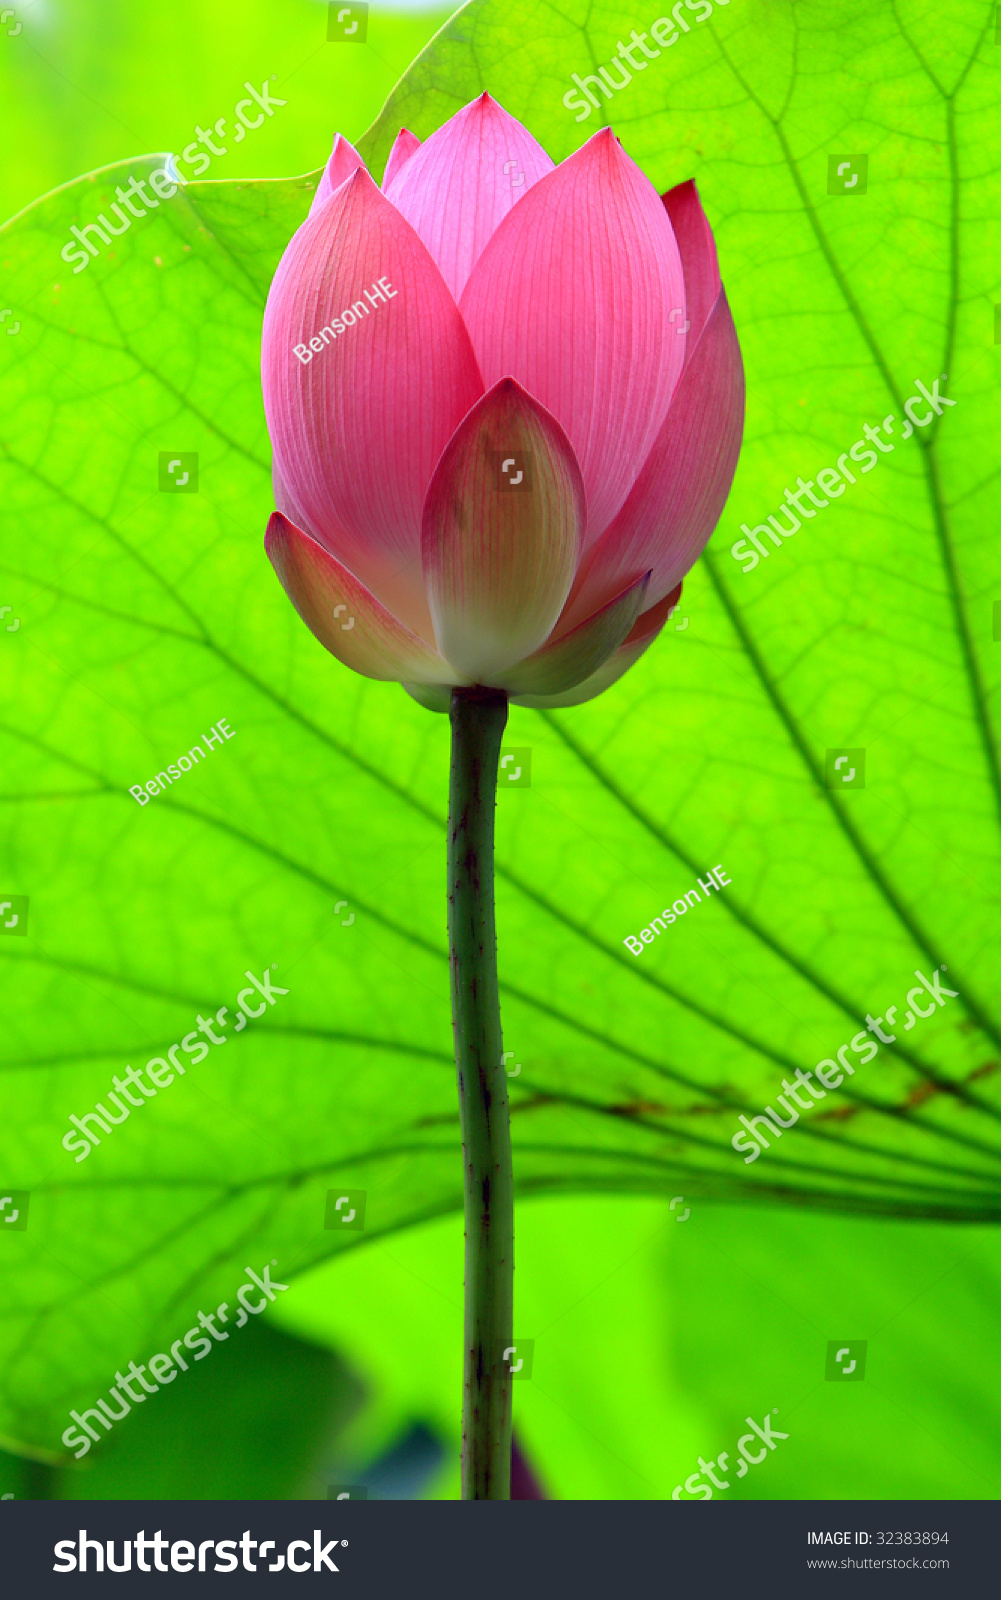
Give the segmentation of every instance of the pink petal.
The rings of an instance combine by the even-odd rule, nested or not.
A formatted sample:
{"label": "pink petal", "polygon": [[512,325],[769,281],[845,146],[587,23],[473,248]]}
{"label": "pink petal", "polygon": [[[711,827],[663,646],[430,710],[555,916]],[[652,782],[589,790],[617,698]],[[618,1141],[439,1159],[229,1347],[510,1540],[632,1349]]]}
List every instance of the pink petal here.
{"label": "pink petal", "polygon": [[361,674],[378,680],[411,680],[441,683],[450,681],[449,669],[436,652],[395,618],[343,565],[278,511],[270,517],[264,544],[277,574],[293,605],[319,642],[344,665]]}
{"label": "pink petal", "polygon": [[[722,287],[714,238],[701,204],[695,182],[690,180],[674,187],[663,196],[663,202],[670,218],[677,242],[684,271],[686,314],[688,320],[687,351],[693,351]],[[684,328],[684,319],[676,319],[676,327]]]}
{"label": "pink petal", "polygon": [[644,575],[606,605],[558,640],[551,639],[539,650],[504,673],[499,685],[513,695],[550,695],[563,693],[590,679],[628,637],[643,608],[649,575]]}
{"label": "pink petal", "polygon": [[536,649],[549,634],[563,606],[579,560],[585,503],[579,468],[564,433],[554,419],[512,379],[502,379],[464,418],[443,454],[430,485],[425,506],[422,537],[425,579],[438,648],[464,682],[496,684],[498,674]]}
{"label": "pink petal", "polygon": [[624,643],[586,680],[562,694],[545,695],[531,694],[512,696],[512,703],[531,707],[548,708],[568,707],[584,703],[600,694],[615,682],[638,660],[661,630],[670,612],[680,599],[681,589],[680,583],[676,590],[664,597],[640,616]]}
{"label": "pink petal", "polygon": [[[321,545],[325,544],[324,537],[314,529],[283,481],[276,460],[272,458],[272,479],[273,493],[276,509],[285,515],[287,519]],[[335,546],[343,542],[346,536],[341,534],[339,539],[332,541]]]}
{"label": "pink petal", "polygon": [[647,178],[605,128],[537,184],[501,223],[474,267],[460,304],[487,385],[510,373],[556,416],[567,432],[583,471],[589,514],[586,543],[591,545],[618,512],[657,436],[683,365],[685,340],[676,335],[669,313],[685,306],[681,260],[665,207]]}
{"label": "pink petal", "polygon": [[384,181],[385,192],[424,240],[457,301],[476,262],[501,221],[540,178],[553,171],[554,163],[528,131],[485,92],[439,128],[409,161],[391,185]]}
{"label": "pink petal", "polygon": [[659,436],[621,512],[585,559],[557,633],[574,625],[638,574],[653,569],[647,598],[656,601],[679,582],[703,550],[725,506],[740,449],[744,408],[744,381],[740,350],[724,291],[720,294],[688,363]]}
{"label": "pink petal", "polygon": [[[314,528],[283,482],[276,461],[272,460],[272,478],[276,510],[284,515],[286,519],[330,554],[351,544],[351,536],[332,518],[327,519],[323,534]],[[385,574],[385,586],[396,589],[402,601],[397,614],[406,614],[414,632],[433,650],[433,631],[422,577],[414,572],[405,578],[406,588],[404,593],[404,579],[397,575]]]}
{"label": "pink petal", "polygon": [[421,141],[406,128],[401,128],[390,152],[382,179],[382,187],[384,194],[411,156],[421,146]]}
{"label": "pink petal", "polygon": [[339,132],[334,139],[332,151],[322,175],[310,207],[309,216],[328,200],[337,188],[358,169],[366,170],[364,161],[351,144]]}
{"label": "pink petal", "polygon": [[[279,264],[265,310],[263,338],[264,399],[277,474],[306,528],[416,633],[430,632],[420,561],[421,512],[432,471],[448,440],[483,388],[469,338],[452,298],[421,240],[361,169],[298,229]],[[353,322],[337,330],[330,321],[346,307]],[[294,352],[295,346],[311,358],[305,364]]]}

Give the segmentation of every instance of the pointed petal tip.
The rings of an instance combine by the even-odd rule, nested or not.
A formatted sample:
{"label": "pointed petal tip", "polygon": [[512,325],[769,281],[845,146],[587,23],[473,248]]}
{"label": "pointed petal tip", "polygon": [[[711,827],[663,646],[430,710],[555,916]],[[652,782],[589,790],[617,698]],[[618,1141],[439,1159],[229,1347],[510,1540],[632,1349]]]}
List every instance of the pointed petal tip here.
{"label": "pointed petal tip", "polygon": [[665,192],[662,200],[676,238],[683,263],[688,311],[692,333],[687,345],[686,358],[693,351],[720,289],[721,279],[714,236],[694,179],[688,179]]}
{"label": "pointed petal tip", "polygon": [[357,151],[341,133],[337,132],[334,136],[330,155],[325,164],[310,209],[310,215],[327,203],[336,191],[355,169],[364,169],[365,163]]}
{"label": "pointed petal tip", "polygon": [[660,433],[616,519],[590,551],[577,579],[568,611],[574,623],[590,613],[618,583],[643,567],[654,565],[652,598],[666,594],[691,569],[722,516],[738,460],[743,427],[744,381],[739,345],[722,288],[692,353]]}
{"label": "pointed petal tip", "polygon": [[669,197],[693,197],[701,204],[697,183],[694,178],[688,178],[670,187],[662,196],[666,203]]}
{"label": "pointed petal tip", "polygon": [[421,147],[421,141],[407,127],[401,127],[394,141],[385,166],[382,179],[382,190],[386,192],[412,156]]}
{"label": "pointed petal tip", "polygon": [[[671,222],[655,187],[607,129],[601,130],[541,180],[503,217],[462,289],[460,308],[488,386],[503,372],[514,372],[564,426],[579,457],[588,491],[588,544],[594,543],[621,508],[663,421],[684,363],[684,341],[674,336],[671,313],[685,305],[682,264]],[[616,305],[616,317],[604,313],[607,304]]]}
{"label": "pointed petal tip", "polygon": [[663,597],[639,616],[624,642],[626,646],[645,640],[649,641],[660,631],[673,609],[679,604],[684,582],[679,582],[672,591]]}
{"label": "pointed petal tip", "polygon": [[590,158],[597,156],[611,157],[617,161],[639,170],[638,164],[629,153],[621,139],[611,128],[607,126],[598,130],[562,163],[577,162],[581,157]]}
{"label": "pointed petal tip", "polygon": [[439,651],[465,681],[489,683],[544,643],[560,615],[579,560],[586,501],[579,467],[565,432],[551,413],[511,377],[501,378],[467,413],[439,460],[425,499],[422,535],[423,572]]}
{"label": "pointed petal tip", "polygon": [[607,690],[633,666],[650,646],[661,629],[672,606],[677,603],[682,587],[680,582],[672,593],[663,597],[639,617],[625,640],[589,678],[568,691],[551,695],[527,693],[523,695],[511,694],[512,704],[545,709],[567,708],[585,703]]}
{"label": "pointed petal tip", "polygon": [[448,118],[402,165],[396,166],[385,186],[387,196],[420,236],[443,275],[457,302],[475,265],[505,216],[523,200],[538,181],[554,171],[552,159],[527,129],[486,92]]}
{"label": "pointed petal tip", "polygon": [[[467,332],[454,301],[422,242],[367,172],[358,169],[327,204],[298,229],[281,260],[270,289],[263,327],[262,385],[273,455],[290,501],[285,507],[408,625],[427,638],[432,634],[420,566],[420,526],[424,496],[438,457],[469,407],[483,394],[483,383]],[[364,326],[315,339],[325,353],[306,366],[294,358],[293,348],[358,299],[361,287],[375,282],[385,274],[396,292],[390,302],[365,315]]]}
{"label": "pointed petal tip", "polygon": [[274,571],[293,606],[319,643],[345,666],[365,677],[386,681],[448,683],[450,671],[437,652],[388,610],[353,573],[281,512],[273,512],[265,534],[265,546]]}
{"label": "pointed petal tip", "polygon": [[368,187],[378,191],[378,186],[364,165],[359,165],[344,182],[349,194],[357,187]]}
{"label": "pointed petal tip", "polygon": [[620,593],[576,627],[560,637],[558,629],[542,647],[503,675],[501,686],[513,695],[566,693],[590,679],[628,638],[641,612],[651,575],[647,572],[623,587]]}
{"label": "pointed petal tip", "polygon": [[291,530],[293,526],[285,514],[279,510],[274,510],[269,517],[264,538],[265,549],[270,559],[274,549],[283,541],[291,537]]}

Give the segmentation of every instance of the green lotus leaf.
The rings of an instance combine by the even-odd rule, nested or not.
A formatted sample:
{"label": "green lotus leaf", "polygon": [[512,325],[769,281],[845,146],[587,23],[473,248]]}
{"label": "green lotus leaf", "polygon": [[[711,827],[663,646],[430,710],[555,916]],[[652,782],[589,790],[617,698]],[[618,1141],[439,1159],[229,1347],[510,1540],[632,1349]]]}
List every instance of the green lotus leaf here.
{"label": "green lotus leaf", "polygon": [[[995,728],[995,361],[997,95],[991,7],[938,12],[737,0],[690,27],[580,124],[562,102],[633,26],[607,7],[543,8],[484,0],[460,11],[412,66],[363,144],[377,171],[401,121],[423,137],[461,104],[487,88],[560,159],[607,119],[659,188],[695,176],[712,224],[748,371],[747,441],[723,521],[660,639],[610,692],[577,710],[512,710],[498,816],[499,965],[520,1195],[590,1192],[778,1203],[882,1217],[990,1222],[1000,1215],[997,984],[998,764]],[[1,901],[27,896],[25,936],[0,929],[4,984],[2,1193],[29,1191],[28,1227],[3,1238],[2,1440],[53,1458],[71,1409],[94,1404],[123,1364],[162,1350],[267,1263],[290,1291],[307,1268],[460,1205],[461,1169],[449,1015],[444,880],[447,726],[395,688],[354,678],[321,650],[287,605],[261,549],[272,487],[258,376],[261,315],[271,274],[317,179],[193,183],[75,272],[61,251],[153,157],[103,169],[44,197],[0,231],[5,293],[22,322],[18,338],[0,338],[4,710]],[[198,1017],[225,1036],[77,1159],[62,1143],[123,1074],[198,1034]],[[844,1051],[855,1070],[750,1161],[730,1142],[793,1078]],[[787,490],[843,467],[788,539],[766,533]],[[236,996],[256,979],[275,999],[236,1031]],[[202,755],[152,798],[142,787],[201,742]],[[895,1035],[868,1061],[850,1044],[870,1026]],[[335,1201],[365,1195],[364,1228],[346,1225]],[[745,523],[768,554],[733,556]]]}

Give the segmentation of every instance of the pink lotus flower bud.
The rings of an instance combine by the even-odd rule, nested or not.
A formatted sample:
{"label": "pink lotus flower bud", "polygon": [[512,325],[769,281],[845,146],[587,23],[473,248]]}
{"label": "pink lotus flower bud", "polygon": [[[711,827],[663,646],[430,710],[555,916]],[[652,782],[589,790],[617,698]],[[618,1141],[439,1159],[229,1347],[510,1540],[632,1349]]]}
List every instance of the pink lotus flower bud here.
{"label": "pink lotus flower bud", "polygon": [[743,374],[738,342],[721,283],[712,234],[691,181],[661,197],[608,129],[556,167],[528,131],[485,93],[421,144],[404,129],[394,145],[380,192],[357,153],[338,134],[309,215],[289,243],[274,277],[263,322],[263,392],[274,457],[275,511],[265,546],[289,598],[320,642],[349,668],[373,678],[399,681],[424,705],[445,711],[451,685],[503,689],[518,704],[562,707],[588,700],[619,678],[656,637],[722,510],[735,469],[743,423]]}

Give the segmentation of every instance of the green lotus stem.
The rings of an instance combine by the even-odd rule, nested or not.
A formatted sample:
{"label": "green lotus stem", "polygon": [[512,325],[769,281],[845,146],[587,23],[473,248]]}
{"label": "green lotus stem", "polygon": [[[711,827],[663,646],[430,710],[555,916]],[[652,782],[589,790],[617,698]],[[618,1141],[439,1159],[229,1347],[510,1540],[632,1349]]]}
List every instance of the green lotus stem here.
{"label": "green lotus stem", "polygon": [[464,1163],[465,1274],[462,1499],[509,1499],[511,1459],[511,1374],[504,1355],[513,1344],[513,1181],[507,1084],[502,1057],[494,905],[494,816],[500,744],[507,717],[507,694],[497,690],[454,688],[450,705],[452,736],[449,809],[448,882],[451,988]]}

